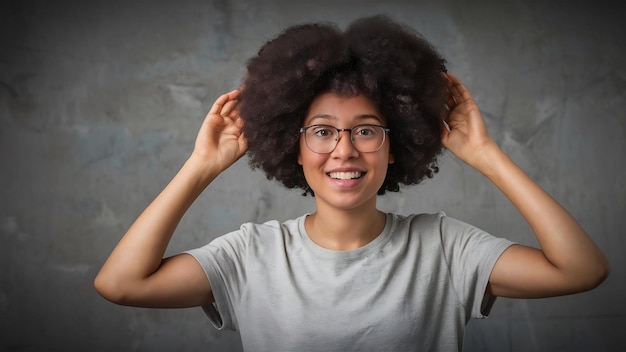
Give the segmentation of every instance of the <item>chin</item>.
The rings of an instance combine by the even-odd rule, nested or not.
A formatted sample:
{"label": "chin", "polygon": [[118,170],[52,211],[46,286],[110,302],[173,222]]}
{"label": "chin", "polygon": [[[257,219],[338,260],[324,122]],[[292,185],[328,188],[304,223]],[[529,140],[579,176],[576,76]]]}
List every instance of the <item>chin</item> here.
{"label": "chin", "polygon": [[375,208],[377,194],[367,196],[363,195],[343,194],[336,194],[329,197],[325,197],[321,196],[316,193],[316,198],[320,201],[333,208],[340,210],[345,210],[345,211],[358,209],[367,206],[371,203]]}

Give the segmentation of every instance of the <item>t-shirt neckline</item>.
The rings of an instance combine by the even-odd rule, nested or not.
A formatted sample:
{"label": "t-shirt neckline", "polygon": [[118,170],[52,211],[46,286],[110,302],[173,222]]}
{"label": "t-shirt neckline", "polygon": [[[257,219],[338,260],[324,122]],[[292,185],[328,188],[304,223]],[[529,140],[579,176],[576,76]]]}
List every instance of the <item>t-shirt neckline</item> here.
{"label": "t-shirt neckline", "polygon": [[306,248],[310,251],[317,257],[323,259],[353,259],[368,255],[369,254],[378,250],[383,244],[387,242],[393,232],[393,226],[395,225],[394,218],[391,213],[385,213],[385,225],[381,233],[375,238],[364,246],[351,250],[344,250],[346,251],[328,249],[319,245],[312,240],[306,231],[304,223],[306,218],[309,214],[305,214],[298,219],[298,228],[300,237],[301,237]]}

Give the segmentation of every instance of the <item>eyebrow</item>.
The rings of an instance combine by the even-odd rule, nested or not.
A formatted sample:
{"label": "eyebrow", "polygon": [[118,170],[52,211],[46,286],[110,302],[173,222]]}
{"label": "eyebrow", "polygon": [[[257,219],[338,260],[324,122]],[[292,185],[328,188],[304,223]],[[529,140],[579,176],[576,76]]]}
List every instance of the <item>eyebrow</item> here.
{"label": "eyebrow", "polygon": [[[338,117],[334,115],[326,114],[317,114],[319,115],[314,115],[309,121],[309,123],[312,123],[315,119],[331,120],[331,121],[338,120]],[[380,117],[376,115],[372,114],[359,114],[361,115],[357,115],[354,117],[358,120],[375,119],[379,121],[379,123],[383,124],[383,119]]]}

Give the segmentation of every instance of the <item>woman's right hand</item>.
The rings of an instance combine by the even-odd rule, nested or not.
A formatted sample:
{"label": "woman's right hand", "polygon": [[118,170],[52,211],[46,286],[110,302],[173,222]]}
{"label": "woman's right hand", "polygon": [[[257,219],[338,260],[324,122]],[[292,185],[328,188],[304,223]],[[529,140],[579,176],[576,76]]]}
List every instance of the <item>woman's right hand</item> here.
{"label": "woman's right hand", "polygon": [[206,117],[201,127],[196,140],[194,149],[192,154],[192,158],[197,159],[213,167],[217,168],[220,172],[226,169],[244,155],[247,149],[247,141],[244,136],[242,131],[243,121],[240,117],[237,108],[237,97],[240,91],[234,90],[219,97],[215,102]]}
{"label": "woman's right hand", "polygon": [[107,260],[96,277],[94,284],[98,292],[107,299],[118,304],[147,307],[186,307],[210,304],[213,300],[211,286],[202,268],[194,258],[188,255],[179,255],[163,260],[164,253],[173,234],[183,215],[208,184],[221,172],[238,160],[247,151],[247,143],[242,132],[243,123],[238,114],[236,101],[239,91],[235,90],[219,97],[206,117],[198,134],[192,156],[154,201],[150,204],[127,231]]}

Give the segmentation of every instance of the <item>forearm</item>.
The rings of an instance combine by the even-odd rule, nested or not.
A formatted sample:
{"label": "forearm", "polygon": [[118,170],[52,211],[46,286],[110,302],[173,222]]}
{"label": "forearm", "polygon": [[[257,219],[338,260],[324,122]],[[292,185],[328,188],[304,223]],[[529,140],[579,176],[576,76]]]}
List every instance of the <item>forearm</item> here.
{"label": "forearm", "polygon": [[96,280],[96,286],[102,288],[108,285],[116,286],[121,284],[128,285],[146,278],[156,271],[161,264],[165,251],[176,228],[186,211],[206,187],[219,173],[203,166],[197,160],[190,158],[167,186],[144,211],[131,226],[115,248],[101,269]]}
{"label": "forearm", "polygon": [[489,178],[505,195],[520,212],[527,221],[535,235],[547,260],[560,271],[567,275],[576,275],[581,277],[587,274],[591,276],[598,275],[597,270],[607,270],[606,259],[592,240],[574,218],[553,198],[538,185],[502,151],[495,144],[484,150],[484,155],[477,169]]}

